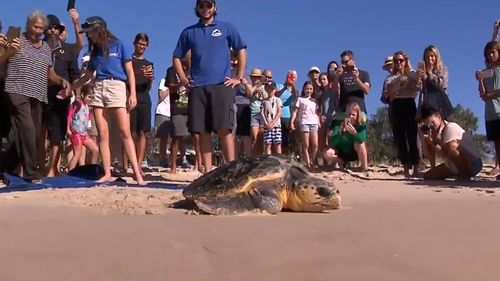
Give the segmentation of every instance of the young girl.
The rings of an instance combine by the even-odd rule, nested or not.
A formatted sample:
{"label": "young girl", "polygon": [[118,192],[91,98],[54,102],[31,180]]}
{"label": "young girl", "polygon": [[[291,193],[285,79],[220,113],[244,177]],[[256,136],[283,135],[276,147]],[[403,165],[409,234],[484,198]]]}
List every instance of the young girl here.
{"label": "young girl", "polygon": [[318,147],[318,131],[320,126],[319,117],[319,109],[316,101],[312,97],[314,93],[314,87],[313,82],[307,80],[304,84],[301,96],[298,99],[295,105],[292,116],[290,126],[291,130],[295,130],[294,123],[298,116],[303,138],[302,144],[304,161],[307,167],[312,167],[312,162],[311,160],[316,158]]}
{"label": "young girl", "polygon": [[[500,43],[492,41],[487,43],[484,49],[484,55],[486,67],[483,71],[478,71],[476,74],[476,78],[479,83],[479,93],[481,98],[485,104],[485,123],[487,140],[494,142],[497,163],[500,163],[500,83]],[[500,180],[500,175],[495,179]]]}
{"label": "young girl", "polygon": [[93,88],[88,84],[81,87],[81,98],[76,100],[73,104],[70,105],[67,120],[68,127],[67,128],[67,133],[72,144],[73,154],[68,166],[68,171],[70,171],[76,167],[79,161],[83,151],[83,145],[92,153],[91,165],[97,163],[98,148],[95,142],[89,135],[88,131],[89,123],[92,117],[89,109],[88,104],[93,98]]}
{"label": "young girl", "polygon": [[[94,108],[94,114],[99,136],[99,147],[105,175],[98,181],[102,182],[111,181],[111,159],[109,141],[109,117],[114,116],[119,129],[123,145],[133,169],[136,181],[141,185],[145,185],[138,163],[133,140],[131,136],[130,123],[128,113],[136,107],[137,101],[134,72],[132,65],[132,52],[124,43],[115,37],[107,28],[105,20],[97,16],[88,18],[84,24],[82,24],[83,30],[88,36],[91,60],[84,76],[73,85],[73,89],[80,87],[96,73],[94,89],[94,99],[88,104]],[[130,92],[127,96],[127,84]]]}

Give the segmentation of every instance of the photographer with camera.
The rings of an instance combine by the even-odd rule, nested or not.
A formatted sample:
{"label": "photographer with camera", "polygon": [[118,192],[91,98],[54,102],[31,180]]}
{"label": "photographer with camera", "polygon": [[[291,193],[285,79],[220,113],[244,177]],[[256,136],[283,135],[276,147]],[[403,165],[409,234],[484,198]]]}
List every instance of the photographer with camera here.
{"label": "photographer with camera", "polygon": [[329,142],[330,148],[324,149],[323,154],[324,159],[330,164],[335,163],[345,166],[347,162],[359,160],[360,164],[359,166],[361,170],[366,171],[368,168],[368,163],[367,150],[365,142],[367,137],[366,115],[361,109],[360,105],[356,103],[351,103],[347,106],[346,117],[344,121],[334,120],[335,124]]}
{"label": "photographer with camera", "polygon": [[422,124],[419,128],[423,133],[425,143],[430,148],[430,153],[431,161],[435,161],[436,154],[445,159],[444,163],[432,168],[424,174],[424,179],[429,180],[443,180],[447,178],[452,178],[469,179],[477,175],[482,170],[482,163],[480,153],[474,145],[472,136],[457,124],[453,122],[449,122],[444,120],[439,110],[425,103],[421,108],[421,116]]}
{"label": "photographer with camera", "polygon": [[[476,72],[476,79],[478,80],[480,97],[485,102],[485,123],[487,139],[489,141],[494,141],[497,164],[500,163],[500,43],[493,41],[487,43],[484,49],[484,54],[486,69]],[[500,175],[496,177],[500,181]]]}

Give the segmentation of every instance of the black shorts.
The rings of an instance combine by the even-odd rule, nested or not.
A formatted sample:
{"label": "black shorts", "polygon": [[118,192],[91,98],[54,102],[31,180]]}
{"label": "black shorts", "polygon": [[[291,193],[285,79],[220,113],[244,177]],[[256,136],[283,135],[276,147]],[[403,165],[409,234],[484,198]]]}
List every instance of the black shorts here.
{"label": "black shorts", "polygon": [[500,140],[500,119],[496,119],[498,120],[486,121],[485,125],[486,129],[487,140],[490,141]]}
{"label": "black shorts", "polygon": [[43,122],[47,125],[48,140],[52,142],[61,142],[65,140],[67,132],[67,122],[68,108],[60,105],[54,107],[49,105],[47,105],[43,112]]}
{"label": "black shorts", "polygon": [[236,135],[241,136],[250,136],[251,134],[250,122],[251,120],[251,114],[250,105],[248,104],[237,104],[237,114],[236,118],[237,124],[236,131]]}
{"label": "black shorts", "polygon": [[282,147],[287,148],[289,147],[290,141],[290,127],[289,129],[290,118],[281,118],[281,124],[282,142]]}
{"label": "black shorts", "polygon": [[356,161],[358,160],[358,156],[356,150],[354,149],[349,152],[350,153],[345,153],[339,150],[336,150],[337,155],[339,158],[345,162],[349,162]]}
{"label": "black shorts", "polygon": [[151,132],[151,103],[138,103],[136,107],[130,113],[130,120],[131,132],[138,134],[141,132]]}
{"label": "black shorts", "polygon": [[222,84],[217,85],[212,85],[196,87],[191,90],[188,103],[188,124],[189,132],[194,133],[209,133],[224,129],[232,130],[235,122],[234,102],[235,90]]}

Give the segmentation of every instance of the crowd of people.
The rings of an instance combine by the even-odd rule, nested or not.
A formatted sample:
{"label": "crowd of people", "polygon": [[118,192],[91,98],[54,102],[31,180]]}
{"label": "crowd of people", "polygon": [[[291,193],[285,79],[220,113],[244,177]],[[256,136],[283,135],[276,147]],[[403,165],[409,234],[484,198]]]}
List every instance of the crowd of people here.
{"label": "crowd of people", "polygon": [[[354,53],[350,49],[340,53],[340,63],[331,60],[324,71],[315,65],[307,72],[308,80],[302,85],[297,85],[297,71],[291,70],[279,81],[273,77],[272,69],[254,68],[247,72],[247,42],[232,23],[216,20],[217,5],[215,0],[196,0],[195,9],[199,21],[181,31],[171,63],[157,89],[158,101],[154,109],[154,127],[151,121],[153,107],[150,94],[155,73],[154,64],[145,58],[150,39],[146,33],[138,33],[133,42],[133,48],[113,35],[104,19],[98,16],[89,17],[80,25],[78,11],[70,10],[76,36],[76,43],[66,43],[67,30],[56,16],[34,12],[28,16],[25,31],[14,38],[0,36],[1,57],[0,134],[5,140],[0,157],[0,171],[18,174],[28,181],[39,182],[43,176],[56,176],[66,140],[71,143],[72,152],[68,160],[68,169],[91,163],[100,163],[104,169],[103,182],[112,178],[112,154],[122,154],[122,169],[126,171],[130,164],[135,180],[144,185],[143,165],[148,139],[158,138],[161,165],[170,168],[169,173],[177,173],[177,165],[205,173],[212,170],[214,140],[220,145],[224,162],[260,154],[295,154],[312,171],[334,166],[342,168],[351,165],[364,172],[369,169],[365,96],[371,92],[370,74],[358,67]],[[390,123],[398,156],[406,176],[422,176],[427,179],[472,178],[482,169],[481,156],[472,140],[472,136],[457,124],[449,121],[453,107],[447,92],[448,73],[437,47],[430,44],[423,52],[422,58],[414,70],[405,51],[397,51],[386,59],[382,67],[387,73],[380,100],[388,106]],[[485,69],[476,73],[480,98],[484,101],[487,138],[494,143],[498,165],[500,154],[500,47],[498,41],[499,20],[494,25],[493,39],[484,47]],[[190,137],[196,156],[193,167],[186,159],[186,144]],[[86,36],[89,46],[80,68],[77,61]],[[48,171],[43,170],[47,146],[50,154]],[[429,161],[431,169],[423,173],[423,158]],[[121,150],[110,144],[118,134]],[[444,159],[442,164],[437,165],[437,159]]]}

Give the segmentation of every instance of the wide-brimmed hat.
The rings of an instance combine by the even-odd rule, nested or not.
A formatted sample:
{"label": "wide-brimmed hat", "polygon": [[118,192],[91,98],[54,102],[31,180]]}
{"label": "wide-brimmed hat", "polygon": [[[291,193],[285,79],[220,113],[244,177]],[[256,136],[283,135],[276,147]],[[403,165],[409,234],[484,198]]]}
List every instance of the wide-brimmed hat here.
{"label": "wide-brimmed hat", "polygon": [[58,17],[54,15],[50,14],[46,16],[47,20],[47,27],[53,27],[53,26],[57,28],[60,32],[60,33],[64,32],[65,28],[66,27],[62,25]]}
{"label": "wide-brimmed hat", "polygon": [[388,66],[393,64],[393,56],[389,56],[387,57],[386,57],[384,62],[383,67]]}
{"label": "wide-brimmed hat", "polygon": [[85,22],[82,25],[81,23],[82,30],[78,33],[86,33],[98,27],[102,27],[106,28],[107,26],[106,21],[102,18],[98,16],[93,16],[88,18],[87,18]]}
{"label": "wide-brimmed hat", "polygon": [[252,69],[252,70],[250,74],[250,77],[261,77],[262,75],[262,71],[260,69],[256,68]]}

